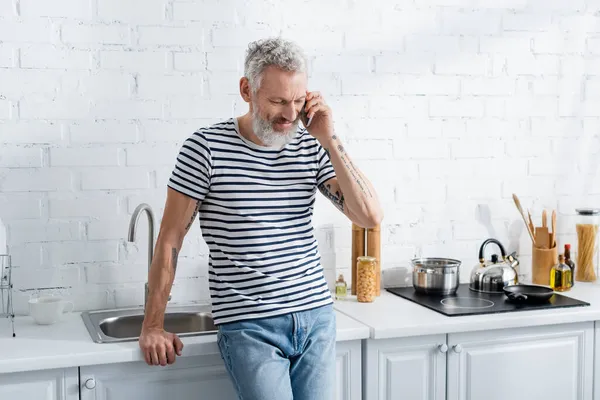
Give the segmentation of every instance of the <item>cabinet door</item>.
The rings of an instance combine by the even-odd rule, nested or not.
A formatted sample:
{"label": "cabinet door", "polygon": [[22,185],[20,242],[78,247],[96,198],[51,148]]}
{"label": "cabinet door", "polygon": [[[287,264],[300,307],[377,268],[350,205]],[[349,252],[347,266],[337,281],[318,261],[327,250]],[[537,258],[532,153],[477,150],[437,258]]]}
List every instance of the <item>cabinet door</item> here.
{"label": "cabinet door", "polygon": [[365,365],[365,396],[365,400],[394,400],[399,399],[422,400],[444,400],[446,395],[446,335],[431,335],[431,336],[389,339],[370,339],[365,342],[365,351],[363,355],[366,359]]}
{"label": "cabinet door", "polygon": [[70,368],[66,369],[56,369],[26,372],[21,372],[0,374],[0,399],[14,399],[27,400],[31,399],[40,400],[79,400],[79,395],[78,372],[77,368]]}
{"label": "cabinet door", "polygon": [[173,399],[182,400],[196,400],[200,399],[213,400],[237,400],[236,395],[222,360],[218,354],[210,354],[201,356],[187,357],[179,357],[174,364],[165,366],[149,366],[142,362],[81,367],[81,400],[130,400],[134,399],[155,400]]}
{"label": "cabinet door", "polygon": [[591,400],[593,388],[593,354],[594,342],[593,322],[585,323],[510,329],[454,334],[448,336],[449,351],[448,356],[448,400],[465,400],[469,399],[504,400],[558,399],[563,400]]}
{"label": "cabinet door", "polygon": [[335,400],[362,400],[362,386],[361,382],[362,378],[361,353],[361,340],[347,341],[336,343],[336,389]]}
{"label": "cabinet door", "polygon": [[594,371],[594,382],[597,382],[594,386],[594,390],[593,399],[596,400],[600,400],[600,321],[595,321],[595,329],[594,336],[595,334],[594,361],[595,368]]}

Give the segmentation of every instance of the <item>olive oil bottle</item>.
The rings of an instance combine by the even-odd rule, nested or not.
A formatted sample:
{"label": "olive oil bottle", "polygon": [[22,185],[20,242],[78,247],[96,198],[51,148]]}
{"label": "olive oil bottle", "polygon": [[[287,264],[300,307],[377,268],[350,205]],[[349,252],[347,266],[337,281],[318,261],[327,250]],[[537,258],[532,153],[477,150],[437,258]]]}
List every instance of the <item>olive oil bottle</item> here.
{"label": "olive oil bottle", "polygon": [[565,264],[565,258],[563,254],[559,254],[559,263],[552,268],[550,274],[550,285],[553,290],[561,292],[570,290],[573,285],[573,275],[571,267]]}

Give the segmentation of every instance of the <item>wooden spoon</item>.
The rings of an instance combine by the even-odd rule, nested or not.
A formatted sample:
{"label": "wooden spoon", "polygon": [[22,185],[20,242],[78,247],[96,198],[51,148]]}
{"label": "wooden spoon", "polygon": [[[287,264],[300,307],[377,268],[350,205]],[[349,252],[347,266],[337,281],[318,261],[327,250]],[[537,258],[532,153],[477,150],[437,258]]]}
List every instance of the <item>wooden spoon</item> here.
{"label": "wooden spoon", "polygon": [[537,247],[544,249],[549,249],[551,244],[550,243],[550,237],[548,227],[537,227],[535,231],[535,235]]}
{"label": "wooden spoon", "polygon": [[532,219],[531,214],[531,213],[528,209],[528,214],[529,226],[532,232],[535,231],[535,226]]}
{"label": "wooden spoon", "polygon": [[551,224],[552,232],[550,238],[550,248],[552,248],[556,247],[556,237],[557,237],[556,233],[557,219],[557,215],[556,210],[552,210]]}
{"label": "wooden spoon", "polygon": [[536,241],[534,237],[534,234],[528,222],[524,212],[521,206],[521,204],[516,194],[513,194],[513,199],[516,206],[519,212],[522,217],[530,237],[534,245],[536,245]]}
{"label": "wooden spoon", "polygon": [[548,227],[547,222],[547,213],[545,209],[544,209],[542,213],[542,227],[546,228]]}

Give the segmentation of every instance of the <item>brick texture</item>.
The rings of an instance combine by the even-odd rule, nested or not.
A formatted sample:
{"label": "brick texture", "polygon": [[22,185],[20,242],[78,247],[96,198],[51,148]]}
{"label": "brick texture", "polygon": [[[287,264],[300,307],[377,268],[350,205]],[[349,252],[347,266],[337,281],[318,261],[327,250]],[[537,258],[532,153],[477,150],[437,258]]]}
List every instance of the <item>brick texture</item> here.
{"label": "brick texture", "polygon": [[[142,295],[146,260],[144,232],[136,245],[124,243],[130,214],[141,201],[153,206],[159,225],[166,194],[165,185],[182,141],[196,129],[247,110],[238,90],[246,45],[251,40],[278,33],[297,41],[307,52],[310,70],[309,89],[322,91],[332,108],[336,127],[354,161],[376,185],[384,207],[382,268],[404,265],[412,255],[457,257],[473,265],[479,244],[491,233],[475,218],[478,205],[489,205],[495,233],[504,244],[519,243],[518,251],[527,254],[530,247],[525,234],[513,239],[507,227],[520,221],[512,203],[512,192],[520,195],[523,206],[540,215],[542,207],[559,207],[559,244],[575,242],[573,222],[576,207],[597,204],[599,199],[597,158],[600,151],[600,27],[596,1],[586,0],[467,0],[379,1],[376,6],[360,1],[298,1],[136,0],[21,0],[0,2],[0,216],[7,221],[10,249],[19,268],[15,284],[21,290],[66,286],[78,309],[135,305]],[[327,277],[350,271],[350,222],[319,196],[314,219]],[[187,238],[176,300],[207,300],[207,248],[196,225]],[[16,309],[26,311],[26,296],[17,296]]]}

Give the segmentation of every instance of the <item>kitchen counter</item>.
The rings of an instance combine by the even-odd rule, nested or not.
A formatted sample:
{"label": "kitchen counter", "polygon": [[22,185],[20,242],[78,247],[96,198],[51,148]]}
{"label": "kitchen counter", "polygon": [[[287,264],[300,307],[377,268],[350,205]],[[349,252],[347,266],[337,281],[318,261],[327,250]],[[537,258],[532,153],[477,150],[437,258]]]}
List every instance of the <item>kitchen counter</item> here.
{"label": "kitchen counter", "polygon": [[[20,316],[15,318],[15,331],[17,336],[13,339],[9,319],[0,319],[0,373],[16,372],[69,367],[138,361],[144,361],[137,341],[99,344],[92,341],[79,312],[65,315],[62,321],[53,325],[36,325],[30,316]],[[182,357],[218,353],[215,334],[180,338],[184,345]],[[337,341],[358,340],[369,337],[369,328],[341,313],[337,312]]]}
{"label": "kitchen counter", "polygon": [[474,331],[579,322],[600,320],[600,284],[576,282],[575,286],[569,291],[562,294],[569,297],[588,302],[590,306],[504,313],[449,317],[407,300],[383,290],[380,296],[372,303],[358,303],[355,296],[351,296],[345,300],[335,300],[335,309],[370,327],[370,338],[378,339]]}

